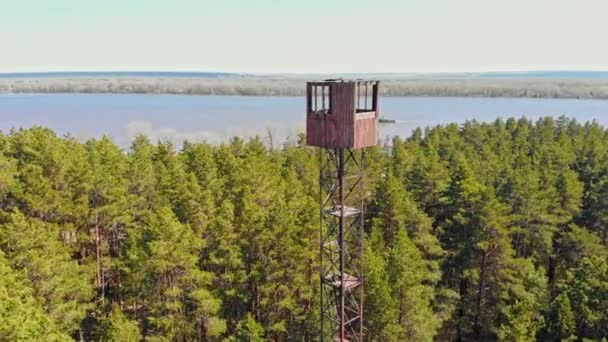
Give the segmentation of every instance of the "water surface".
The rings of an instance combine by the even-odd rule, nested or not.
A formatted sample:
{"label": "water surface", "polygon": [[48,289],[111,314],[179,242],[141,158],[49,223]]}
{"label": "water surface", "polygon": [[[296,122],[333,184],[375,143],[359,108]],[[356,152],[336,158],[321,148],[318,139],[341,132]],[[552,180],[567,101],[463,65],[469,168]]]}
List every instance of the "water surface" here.
{"label": "water surface", "polygon": [[[126,147],[137,134],[146,134],[154,140],[171,140],[178,144],[187,139],[193,141],[221,142],[232,136],[266,135],[270,131],[277,142],[304,130],[305,121],[305,99],[301,97],[198,96],[176,95],[64,94],[0,94],[0,130],[6,132],[12,128],[29,127],[36,125],[48,127],[63,135],[69,134],[83,140],[104,135],[112,137],[117,144]],[[455,122],[461,123],[467,120],[492,121],[499,117],[505,118],[513,116],[534,119],[544,116],[569,116],[583,122],[595,119],[604,125],[608,125],[608,101],[563,99],[423,97],[386,97],[381,99],[381,111],[383,116],[397,120],[396,124],[381,125],[382,136],[409,135],[413,128]]]}

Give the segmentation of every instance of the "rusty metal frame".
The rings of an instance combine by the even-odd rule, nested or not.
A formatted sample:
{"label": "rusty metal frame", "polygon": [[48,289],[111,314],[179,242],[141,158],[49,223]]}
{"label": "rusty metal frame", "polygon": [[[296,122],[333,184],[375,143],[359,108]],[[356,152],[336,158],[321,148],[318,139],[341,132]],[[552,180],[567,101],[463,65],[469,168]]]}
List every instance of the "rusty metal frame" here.
{"label": "rusty metal frame", "polygon": [[321,341],[342,341],[363,342],[363,240],[364,207],[363,202],[364,150],[344,149],[320,149],[321,222],[320,243],[321,323]]}

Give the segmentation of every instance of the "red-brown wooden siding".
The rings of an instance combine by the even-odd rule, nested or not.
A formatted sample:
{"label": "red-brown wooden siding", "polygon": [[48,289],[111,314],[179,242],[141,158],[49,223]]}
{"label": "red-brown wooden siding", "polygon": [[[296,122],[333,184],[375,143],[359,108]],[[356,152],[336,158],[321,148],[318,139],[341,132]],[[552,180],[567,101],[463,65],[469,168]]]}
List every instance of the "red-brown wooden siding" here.
{"label": "red-brown wooden siding", "polygon": [[[307,145],[315,146],[325,148],[361,148],[376,145],[377,141],[377,121],[378,117],[377,113],[363,113],[355,114],[356,108],[356,82],[317,82],[307,84],[307,122],[306,139]],[[312,112],[311,106],[313,94],[312,91],[312,86],[317,84],[319,85],[323,84],[331,86],[330,94],[331,110],[329,114]]]}
{"label": "red-brown wooden siding", "polygon": [[363,118],[357,118],[355,121],[355,139],[354,148],[362,148],[376,145],[378,140],[377,132],[378,128],[377,119],[374,113],[374,115]]}

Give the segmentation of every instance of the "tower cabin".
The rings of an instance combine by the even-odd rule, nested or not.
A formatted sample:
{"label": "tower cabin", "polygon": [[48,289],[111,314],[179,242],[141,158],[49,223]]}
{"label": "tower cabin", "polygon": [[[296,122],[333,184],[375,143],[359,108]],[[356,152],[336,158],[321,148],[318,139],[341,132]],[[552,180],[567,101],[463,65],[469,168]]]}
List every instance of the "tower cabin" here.
{"label": "tower cabin", "polygon": [[378,120],[379,116],[378,81],[358,80],[346,80],[338,79],[307,83],[307,114],[306,139],[307,145],[324,148],[337,149],[343,148],[358,149],[376,145],[378,140]]}

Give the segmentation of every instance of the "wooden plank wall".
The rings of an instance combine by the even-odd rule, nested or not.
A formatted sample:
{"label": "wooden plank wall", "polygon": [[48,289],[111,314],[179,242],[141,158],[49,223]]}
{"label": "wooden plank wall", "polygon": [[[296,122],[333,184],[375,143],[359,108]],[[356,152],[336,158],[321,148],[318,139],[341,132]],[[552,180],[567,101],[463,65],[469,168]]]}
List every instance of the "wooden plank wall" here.
{"label": "wooden plank wall", "polygon": [[[355,94],[355,83],[351,82],[333,82],[328,84],[330,84],[331,90],[331,113],[327,114],[323,114],[308,112],[307,119],[307,129],[306,136],[308,145],[327,148],[350,148],[354,147],[355,141],[354,132],[355,134],[354,119],[355,103],[356,99]],[[307,104],[310,103],[310,99],[312,95],[310,86],[307,86]]]}
{"label": "wooden plank wall", "polygon": [[355,139],[354,148],[362,148],[377,145],[378,139],[378,122],[377,118],[376,113],[370,112],[371,115],[366,115],[358,117],[355,121]]}

